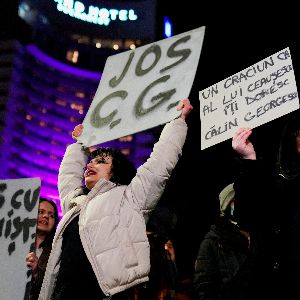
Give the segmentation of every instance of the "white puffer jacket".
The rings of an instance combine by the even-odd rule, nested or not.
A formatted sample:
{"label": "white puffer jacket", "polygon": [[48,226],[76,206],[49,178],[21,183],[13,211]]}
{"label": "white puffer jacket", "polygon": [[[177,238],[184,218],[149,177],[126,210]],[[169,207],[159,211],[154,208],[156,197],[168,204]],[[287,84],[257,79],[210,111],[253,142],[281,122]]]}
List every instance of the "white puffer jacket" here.
{"label": "white puffer jacket", "polygon": [[[86,196],[81,193],[83,176],[83,170],[87,162],[87,157],[79,144],[73,144],[68,146],[60,167],[58,185],[64,216],[58,226],[54,240],[39,298],[41,300],[50,300],[59,268],[63,232],[72,219],[79,214],[79,233],[84,250],[97,278],[99,285],[104,293],[109,296],[127,289],[140,283],[147,281],[150,268],[150,250],[146,233],[146,223],[151,212],[155,207],[164,190],[166,182],[180,157],[187,133],[187,126],[183,118],[178,118],[165,125],[159,140],[154,146],[152,153],[146,162],[138,168],[136,175],[128,186],[119,186],[109,181],[101,179]],[[80,276],[80,269],[77,274]]]}

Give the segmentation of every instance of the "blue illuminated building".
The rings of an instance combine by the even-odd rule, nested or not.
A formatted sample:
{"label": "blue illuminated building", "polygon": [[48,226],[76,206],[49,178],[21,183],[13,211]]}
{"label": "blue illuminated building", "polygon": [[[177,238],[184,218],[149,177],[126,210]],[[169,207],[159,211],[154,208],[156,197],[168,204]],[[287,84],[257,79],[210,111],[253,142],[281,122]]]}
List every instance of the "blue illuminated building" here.
{"label": "blue illuminated building", "polygon": [[[20,2],[18,14],[31,31],[26,41],[11,40],[0,44],[0,58],[4,59],[0,66],[1,74],[6,74],[0,78],[0,82],[5,82],[6,92],[1,103],[1,142],[0,147],[1,179],[26,178],[41,177],[41,196],[55,200],[59,206],[57,183],[58,169],[67,144],[72,143],[71,134],[74,126],[82,122],[97,89],[106,58],[110,55],[134,48],[152,42],[155,38],[155,1],[126,1],[123,8],[128,10],[132,9],[137,16],[141,16],[141,23],[132,25],[124,20],[116,20],[100,32],[97,24],[89,24],[73,18],[58,11],[51,11],[59,1],[37,1],[25,0]],[[102,144],[102,146],[112,146],[120,149],[134,162],[137,167],[144,162],[149,155],[158,132],[154,129],[132,135]],[[115,1],[117,9],[122,10],[119,2]]]}

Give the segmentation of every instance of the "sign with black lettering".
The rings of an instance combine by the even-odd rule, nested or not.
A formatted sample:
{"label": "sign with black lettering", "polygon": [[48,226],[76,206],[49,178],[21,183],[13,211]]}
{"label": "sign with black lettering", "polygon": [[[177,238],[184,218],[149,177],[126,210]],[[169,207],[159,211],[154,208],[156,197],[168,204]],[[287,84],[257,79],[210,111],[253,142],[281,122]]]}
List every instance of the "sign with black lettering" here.
{"label": "sign with black lettering", "polygon": [[240,72],[206,89],[199,92],[201,128],[201,149],[204,149],[233,137],[238,128],[243,127],[254,128],[289,113],[299,108],[299,101],[291,55],[288,47]]}
{"label": "sign with black lettering", "polygon": [[91,146],[151,128],[168,122],[181,114],[175,109],[179,101],[189,96],[197,68],[203,42],[205,27],[202,27],[129,51],[108,57],[96,94],[83,122],[84,130],[78,141],[85,146]]}
{"label": "sign with black lettering", "polygon": [[25,261],[26,256],[34,246],[36,229],[37,212],[39,203],[40,187],[40,178],[27,178],[25,179],[0,180],[0,255],[1,259],[0,276],[0,299],[4,299],[17,300],[24,299],[25,294],[28,294],[28,289],[30,288],[31,272],[28,268]]}

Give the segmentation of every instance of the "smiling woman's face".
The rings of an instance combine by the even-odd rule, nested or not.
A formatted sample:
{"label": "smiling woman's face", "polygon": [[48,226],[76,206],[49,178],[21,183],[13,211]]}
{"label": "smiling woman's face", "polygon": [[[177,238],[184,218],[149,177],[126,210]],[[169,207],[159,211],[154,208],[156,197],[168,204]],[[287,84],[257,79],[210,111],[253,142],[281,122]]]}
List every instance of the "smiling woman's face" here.
{"label": "smiling woman's face", "polygon": [[53,228],[55,224],[55,212],[54,208],[49,202],[45,201],[44,201],[40,203],[38,211],[37,229],[39,232],[43,232],[44,234],[48,234]]}
{"label": "smiling woman's face", "polygon": [[87,166],[86,170],[84,174],[85,182],[86,187],[90,190],[92,189],[99,180],[103,178],[109,181],[112,176],[112,157],[105,155],[101,155],[103,156],[98,156],[90,161],[87,165]]}

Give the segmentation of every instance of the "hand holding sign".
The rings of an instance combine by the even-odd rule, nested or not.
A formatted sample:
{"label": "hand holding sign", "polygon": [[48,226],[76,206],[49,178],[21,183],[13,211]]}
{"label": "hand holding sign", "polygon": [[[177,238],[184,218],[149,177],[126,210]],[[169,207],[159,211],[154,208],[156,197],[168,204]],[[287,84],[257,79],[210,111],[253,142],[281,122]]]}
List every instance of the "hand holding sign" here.
{"label": "hand holding sign", "polygon": [[190,103],[189,99],[185,99],[181,100],[177,106],[177,111],[180,111],[181,109],[181,115],[180,117],[185,120],[186,118],[193,108],[193,107]]}
{"label": "hand holding sign", "polygon": [[233,138],[232,141],[232,148],[244,159],[249,159],[256,160],[256,153],[254,149],[253,145],[248,139],[251,134],[252,134],[252,130],[249,128],[240,128],[236,133]]}
{"label": "hand holding sign", "polygon": [[[185,120],[193,108],[193,107],[190,103],[189,99],[182,99],[178,104],[176,108],[177,111],[181,111],[180,117]],[[84,128],[83,124],[77,124],[72,132],[72,135],[73,139],[78,140],[79,140],[81,135],[82,135]],[[87,148],[88,151],[91,152],[97,148],[92,146]]]}
{"label": "hand holding sign", "polygon": [[35,276],[37,272],[38,258],[35,253],[36,252],[31,252],[26,256],[25,260],[28,267],[31,268],[32,272],[32,276]]}

